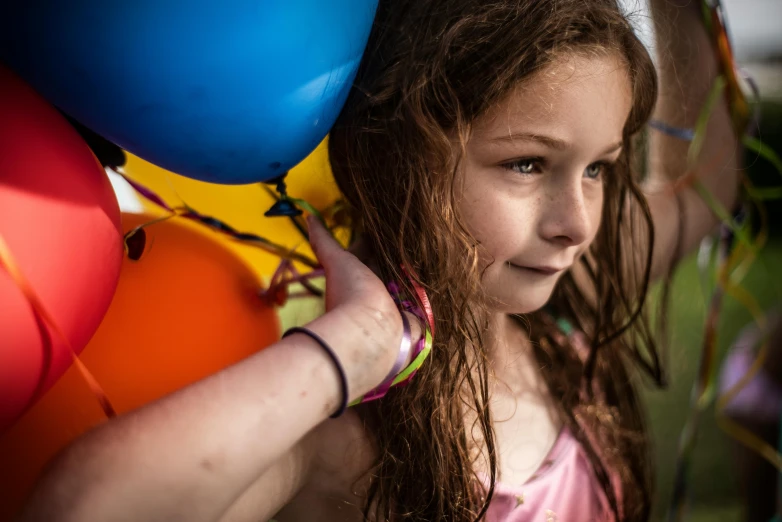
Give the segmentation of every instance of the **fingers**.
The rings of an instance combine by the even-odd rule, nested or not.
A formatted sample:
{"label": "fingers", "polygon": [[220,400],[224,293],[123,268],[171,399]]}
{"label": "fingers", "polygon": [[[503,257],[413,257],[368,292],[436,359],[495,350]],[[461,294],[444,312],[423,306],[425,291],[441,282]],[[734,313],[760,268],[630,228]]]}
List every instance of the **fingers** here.
{"label": "fingers", "polygon": [[339,259],[345,255],[345,251],[342,247],[325,228],[319,220],[313,216],[308,216],[306,219],[308,227],[310,242],[312,248],[318,260],[324,268],[335,266]]}

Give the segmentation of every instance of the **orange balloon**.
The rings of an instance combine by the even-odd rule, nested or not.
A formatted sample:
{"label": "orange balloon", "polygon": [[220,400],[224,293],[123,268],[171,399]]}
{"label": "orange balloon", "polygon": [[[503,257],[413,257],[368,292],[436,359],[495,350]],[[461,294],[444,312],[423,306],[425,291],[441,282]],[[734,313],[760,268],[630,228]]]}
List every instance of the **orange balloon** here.
{"label": "orange balloon", "polygon": [[[259,297],[262,285],[249,266],[221,242],[214,239],[217,234],[178,218],[145,227],[146,247],[139,261],[124,259],[118,288],[104,321],[81,355],[81,359],[103,388],[118,413],[127,412],[199,380],[247,357],[279,339],[279,327],[276,312]],[[57,452],[82,433],[105,420],[97,401],[73,366],[35,406],[0,438],[0,521],[8,520],[19,509],[44,465]],[[149,215],[124,214],[123,229],[127,231],[152,219]]]}

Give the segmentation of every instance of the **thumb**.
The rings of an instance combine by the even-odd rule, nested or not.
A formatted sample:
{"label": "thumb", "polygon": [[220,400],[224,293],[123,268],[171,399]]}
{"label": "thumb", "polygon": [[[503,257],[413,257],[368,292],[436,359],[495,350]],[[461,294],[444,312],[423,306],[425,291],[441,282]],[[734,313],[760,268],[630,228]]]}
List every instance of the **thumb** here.
{"label": "thumb", "polygon": [[339,243],[335,240],[331,234],[316,217],[309,215],[306,220],[308,226],[309,238],[312,249],[321,265],[327,269],[334,266],[341,257],[345,255],[345,251]]}

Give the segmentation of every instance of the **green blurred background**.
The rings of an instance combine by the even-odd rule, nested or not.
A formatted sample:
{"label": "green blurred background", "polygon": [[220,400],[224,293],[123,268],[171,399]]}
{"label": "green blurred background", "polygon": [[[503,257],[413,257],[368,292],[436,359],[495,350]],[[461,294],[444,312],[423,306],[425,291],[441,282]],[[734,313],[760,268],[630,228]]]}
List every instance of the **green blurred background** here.
{"label": "green blurred background", "polygon": [[[674,277],[670,311],[671,331],[669,365],[671,380],[667,391],[645,390],[654,445],[658,479],[656,520],[663,520],[671,496],[678,440],[687,416],[691,388],[697,369],[703,336],[705,300],[694,257],[692,256],[681,265]],[[710,521],[721,522],[741,520],[736,479],[728,437],[716,426],[713,406],[702,418],[695,452],[691,479],[692,489],[692,510],[688,520],[695,522]],[[782,301],[782,205],[777,202],[768,205],[771,238],[742,285],[766,309]],[[718,332],[719,353],[722,358],[741,329],[753,320],[743,305],[728,297],[724,301]],[[770,101],[763,104],[760,137],[778,153],[782,150],[782,102]],[[758,185],[781,185],[782,179],[766,161],[747,153],[746,161],[751,179]]]}

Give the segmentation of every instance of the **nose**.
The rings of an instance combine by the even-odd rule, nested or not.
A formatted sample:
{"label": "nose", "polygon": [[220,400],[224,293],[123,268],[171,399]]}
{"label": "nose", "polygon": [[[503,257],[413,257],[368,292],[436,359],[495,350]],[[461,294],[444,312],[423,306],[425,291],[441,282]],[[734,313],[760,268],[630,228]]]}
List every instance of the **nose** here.
{"label": "nose", "polygon": [[568,180],[551,180],[546,189],[546,195],[542,202],[542,218],[539,223],[539,230],[543,239],[564,247],[577,246],[581,245],[590,238],[592,227],[590,212],[591,205],[595,204],[593,195],[589,197],[585,194],[581,176],[576,178],[572,177]]}

